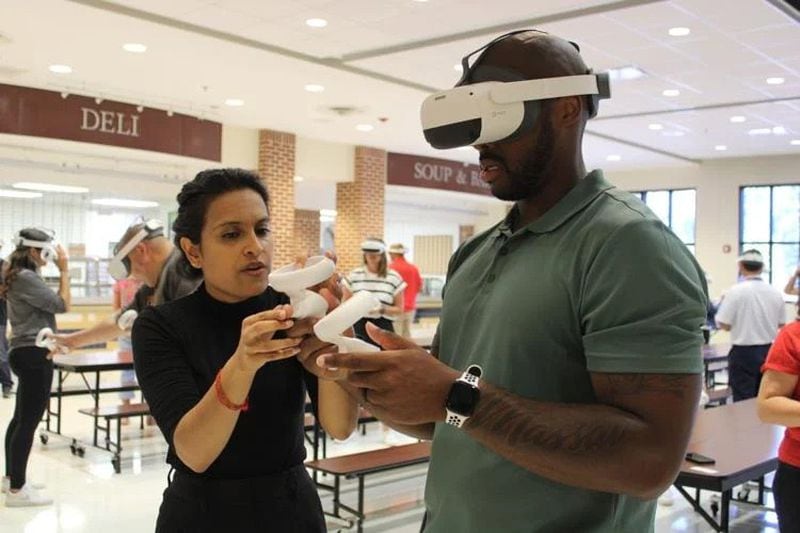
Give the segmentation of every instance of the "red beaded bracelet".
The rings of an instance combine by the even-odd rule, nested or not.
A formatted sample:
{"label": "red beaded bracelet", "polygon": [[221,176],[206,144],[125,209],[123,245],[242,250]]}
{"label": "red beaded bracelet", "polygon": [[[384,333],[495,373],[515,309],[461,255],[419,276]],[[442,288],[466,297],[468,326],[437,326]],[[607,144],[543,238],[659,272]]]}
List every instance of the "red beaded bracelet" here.
{"label": "red beaded bracelet", "polygon": [[249,407],[249,402],[247,397],[242,404],[233,404],[227,396],[222,388],[221,375],[221,368],[216,376],[214,385],[217,398],[220,403],[227,408],[236,411],[248,411]]}

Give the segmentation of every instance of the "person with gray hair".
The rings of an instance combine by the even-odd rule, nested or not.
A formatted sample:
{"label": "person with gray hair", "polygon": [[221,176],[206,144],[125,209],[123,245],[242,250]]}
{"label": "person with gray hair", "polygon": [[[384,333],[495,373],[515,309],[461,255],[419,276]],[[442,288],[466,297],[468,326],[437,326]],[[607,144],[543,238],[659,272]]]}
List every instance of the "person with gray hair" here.
{"label": "person with gray hair", "polygon": [[764,267],[763,255],[757,249],[748,249],[738,259],[740,281],[725,293],[715,316],[716,323],[720,329],[730,332],[731,348],[729,355],[728,374],[734,402],[757,397],[762,376],[761,367],[778,332],[785,322],[785,305],[780,291],[763,279],[762,274]]}

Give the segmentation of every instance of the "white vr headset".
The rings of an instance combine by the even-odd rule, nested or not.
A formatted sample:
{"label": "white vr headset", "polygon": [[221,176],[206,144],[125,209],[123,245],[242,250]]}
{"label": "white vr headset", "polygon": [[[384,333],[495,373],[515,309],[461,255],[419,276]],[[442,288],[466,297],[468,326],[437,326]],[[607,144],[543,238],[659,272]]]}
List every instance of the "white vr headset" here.
{"label": "white vr headset", "polygon": [[[54,261],[57,257],[56,243],[52,240],[48,241],[40,241],[28,239],[19,234],[17,234],[14,239],[15,246],[24,246],[32,248],[36,248],[40,250],[40,255],[43,261],[48,262]],[[52,239],[52,232],[41,230],[45,233],[50,234]]]}
{"label": "white vr headset", "polygon": [[[462,59],[463,75],[455,88],[432,94],[424,100],[421,109],[421,121],[425,138],[433,148],[446,149],[507,140],[532,129],[539,115],[541,100],[571,96],[588,96],[589,118],[597,115],[599,99],[610,98],[610,87],[607,73],[577,75],[527,80],[520,80],[521,74],[495,67],[482,67],[480,56],[471,67],[468,59],[473,55],[512,35],[532,30],[521,30],[501,36]],[[501,78],[513,78],[507,81],[486,81],[472,80],[484,69],[506,73]]]}
{"label": "white vr headset", "polygon": [[[429,144],[434,148],[443,149],[502,141],[532,126],[538,116],[538,100],[580,95],[610,97],[607,73],[601,73],[510,82],[489,81],[457,87],[431,95],[422,103],[421,118],[424,135]],[[533,113],[526,104],[537,103]]]}
{"label": "white vr headset", "polygon": [[124,245],[115,247],[114,254],[109,263],[108,270],[109,274],[116,280],[124,279],[130,276],[131,270],[131,263],[127,256],[136,246],[145,240],[164,235],[164,227],[162,223],[155,219],[149,219],[144,222],[144,226],[130,239]]}
{"label": "white vr headset", "polygon": [[385,253],[386,247],[384,243],[380,241],[371,239],[367,239],[361,243],[360,248],[362,252],[367,253]]}

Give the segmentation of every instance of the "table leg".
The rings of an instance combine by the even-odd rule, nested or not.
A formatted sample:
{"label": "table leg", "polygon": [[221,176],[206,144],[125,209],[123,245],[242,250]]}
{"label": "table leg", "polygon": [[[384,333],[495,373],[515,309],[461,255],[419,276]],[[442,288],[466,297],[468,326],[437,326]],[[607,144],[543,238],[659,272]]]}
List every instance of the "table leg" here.
{"label": "table leg", "polygon": [[721,501],[720,518],[720,532],[728,533],[729,528],[729,506],[732,494],[732,490],[722,491]]}
{"label": "table leg", "polygon": [[[95,412],[99,411],[99,393],[100,387],[99,383],[100,379],[100,371],[95,371],[95,387],[92,393],[94,397],[94,402]],[[98,445],[98,436],[97,419],[95,419],[95,423],[93,439],[94,445],[96,448]]]}
{"label": "table leg", "polygon": [[358,533],[363,533],[364,511],[364,475],[360,475],[358,478],[358,525],[357,529]]}

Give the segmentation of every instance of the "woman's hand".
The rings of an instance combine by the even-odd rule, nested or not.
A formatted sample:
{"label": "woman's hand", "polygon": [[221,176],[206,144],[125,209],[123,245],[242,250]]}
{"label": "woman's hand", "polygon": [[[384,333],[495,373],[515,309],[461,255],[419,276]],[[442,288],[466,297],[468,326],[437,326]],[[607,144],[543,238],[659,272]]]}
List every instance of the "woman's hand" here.
{"label": "woman's hand", "polygon": [[276,331],[291,329],[294,323],[291,317],[293,311],[290,305],[280,305],[273,309],[252,315],[243,320],[239,345],[233,356],[238,369],[250,372],[255,372],[268,362],[289,358],[299,354],[301,338],[272,339]]}
{"label": "woman's hand", "polygon": [[56,249],[57,256],[55,260],[56,265],[61,273],[65,273],[68,269],[68,256],[65,250],[61,244],[57,244],[55,249]]}

